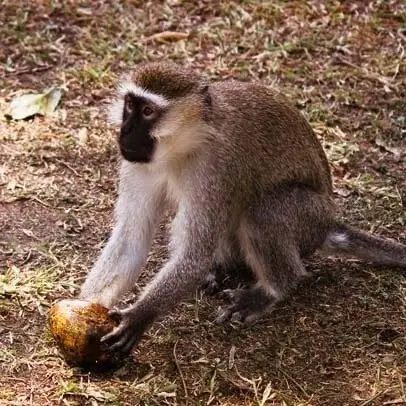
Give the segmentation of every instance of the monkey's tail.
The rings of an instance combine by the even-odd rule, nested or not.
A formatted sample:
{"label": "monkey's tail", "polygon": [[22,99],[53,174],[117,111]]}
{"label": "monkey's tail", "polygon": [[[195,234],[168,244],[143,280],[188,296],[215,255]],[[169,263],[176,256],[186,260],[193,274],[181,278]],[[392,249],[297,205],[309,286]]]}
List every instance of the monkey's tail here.
{"label": "monkey's tail", "polygon": [[350,257],[355,257],[378,265],[382,265],[402,267],[406,267],[406,245],[387,239],[374,236],[365,232],[359,231],[343,224],[337,223],[331,228],[323,245],[323,249],[329,253]]}

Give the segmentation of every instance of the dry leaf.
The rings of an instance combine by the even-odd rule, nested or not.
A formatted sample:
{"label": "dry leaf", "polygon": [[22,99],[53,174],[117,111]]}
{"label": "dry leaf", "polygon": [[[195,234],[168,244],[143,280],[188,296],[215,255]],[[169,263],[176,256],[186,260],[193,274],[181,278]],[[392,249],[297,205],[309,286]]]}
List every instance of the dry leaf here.
{"label": "dry leaf", "polygon": [[396,157],[394,158],[399,159],[400,158],[402,154],[402,150],[399,148],[389,146],[382,138],[377,137],[375,140],[376,145],[382,148],[386,151],[391,153]]}
{"label": "dry leaf", "polygon": [[334,188],[334,193],[339,196],[346,198],[350,196],[352,193],[353,192],[349,190],[344,188]]}
{"label": "dry leaf", "polygon": [[145,42],[153,41],[164,42],[168,42],[184,40],[188,38],[189,37],[189,33],[181,32],[168,31],[164,31],[164,32],[157,33],[145,38]]}
{"label": "dry leaf", "polygon": [[79,145],[84,145],[87,143],[88,139],[88,132],[86,127],[83,127],[78,130],[77,136],[79,143]]}
{"label": "dry leaf", "polygon": [[52,114],[55,110],[62,96],[62,89],[55,87],[45,91],[44,93],[26,94],[15,97],[10,104],[10,115],[15,120],[20,120],[37,114],[48,115]]}

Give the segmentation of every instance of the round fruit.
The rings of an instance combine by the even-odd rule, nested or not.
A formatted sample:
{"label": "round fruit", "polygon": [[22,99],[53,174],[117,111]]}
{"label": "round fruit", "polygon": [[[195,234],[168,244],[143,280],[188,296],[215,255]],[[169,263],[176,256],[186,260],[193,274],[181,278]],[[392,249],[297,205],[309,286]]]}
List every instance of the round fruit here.
{"label": "round fruit", "polygon": [[76,365],[105,365],[113,362],[112,356],[100,341],[101,337],[110,332],[117,325],[108,315],[108,309],[99,304],[77,299],[66,299],[58,302],[50,308],[49,317],[49,322],[50,330],[66,360],[71,364]]}

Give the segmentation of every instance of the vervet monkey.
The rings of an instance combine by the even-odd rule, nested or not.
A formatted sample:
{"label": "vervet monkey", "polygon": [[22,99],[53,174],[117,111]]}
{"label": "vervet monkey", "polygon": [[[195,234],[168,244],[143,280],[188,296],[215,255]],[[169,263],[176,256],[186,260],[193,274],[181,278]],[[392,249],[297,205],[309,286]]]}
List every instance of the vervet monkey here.
{"label": "vervet monkey", "polygon": [[231,318],[251,323],[288,294],[307,273],[301,260],[318,249],[363,259],[378,264],[406,267],[406,246],[351,229],[335,219],[331,176],[326,156],[319,141],[303,116],[280,94],[264,86],[230,80],[211,83],[192,71],[173,64],[161,63],[145,63],[139,65],[119,86],[116,99],[110,109],[110,120],[119,127],[118,144],[122,156],[118,198],[115,210],[115,227],[109,240],[82,287],[81,297],[100,303],[110,308],[134,285],[147,258],[159,220],[167,208],[177,209],[171,228],[170,258],[133,305],[123,310],[112,310],[111,314],[120,320],[119,326],[102,339],[113,350],[127,353],[156,318],[170,311],[178,302],[192,294],[207,277],[214,264],[228,265],[239,255],[250,268],[257,281],[252,287],[229,292],[233,304],[224,308],[216,321],[223,322]]}

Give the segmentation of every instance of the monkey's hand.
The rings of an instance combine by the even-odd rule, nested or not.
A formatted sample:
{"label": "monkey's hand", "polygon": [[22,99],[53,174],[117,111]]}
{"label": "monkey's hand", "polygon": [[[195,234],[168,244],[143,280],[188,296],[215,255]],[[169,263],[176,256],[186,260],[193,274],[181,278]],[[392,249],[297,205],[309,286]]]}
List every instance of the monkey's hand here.
{"label": "monkey's hand", "polygon": [[140,340],[146,329],[147,329],[154,319],[152,315],[135,306],[131,306],[121,310],[117,309],[111,310],[108,315],[119,322],[117,327],[113,329],[110,333],[102,337],[101,341],[107,344],[109,350],[123,354],[128,354],[131,350]]}

